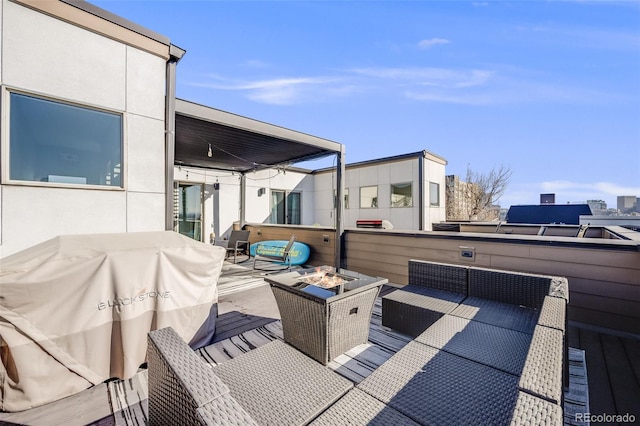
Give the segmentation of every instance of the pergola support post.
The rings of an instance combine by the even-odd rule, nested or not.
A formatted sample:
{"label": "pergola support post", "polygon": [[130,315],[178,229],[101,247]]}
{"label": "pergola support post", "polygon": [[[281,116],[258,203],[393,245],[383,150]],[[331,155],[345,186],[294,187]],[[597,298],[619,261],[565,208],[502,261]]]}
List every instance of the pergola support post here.
{"label": "pergola support post", "polygon": [[240,229],[243,229],[246,223],[246,176],[244,172],[240,176],[240,198],[239,215]]}
{"label": "pergola support post", "polygon": [[334,262],[336,269],[341,268],[347,265],[343,265],[344,227],[343,221],[344,205],[344,191],[345,187],[343,178],[346,175],[345,170],[345,149],[344,145],[341,145],[340,152],[335,155],[337,155],[336,174],[336,191],[335,214],[335,229],[336,233],[335,238],[335,257]]}

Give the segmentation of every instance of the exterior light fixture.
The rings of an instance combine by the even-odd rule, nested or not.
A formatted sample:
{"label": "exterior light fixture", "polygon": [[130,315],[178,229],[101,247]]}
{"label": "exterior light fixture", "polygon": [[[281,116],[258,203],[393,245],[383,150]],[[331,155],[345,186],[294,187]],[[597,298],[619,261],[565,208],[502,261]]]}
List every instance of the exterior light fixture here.
{"label": "exterior light fixture", "polygon": [[207,155],[210,159],[213,155],[212,148],[210,143],[209,142],[208,147]]}

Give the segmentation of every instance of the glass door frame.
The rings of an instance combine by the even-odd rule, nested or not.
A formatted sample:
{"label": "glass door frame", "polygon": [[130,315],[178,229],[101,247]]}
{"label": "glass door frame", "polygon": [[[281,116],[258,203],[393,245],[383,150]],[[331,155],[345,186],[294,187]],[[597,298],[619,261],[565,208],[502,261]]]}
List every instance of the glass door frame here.
{"label": "glass door frame", "polygon": [[[176,181],[174,184],[175,197],[174,204],[174,231],[198,241],[203,242],[204,238],[204,184],[198,182]],[[180,213],[181,195],[181,187],[200,187],[199,210],[199,219],[193,220],[193,222],[201,222],[198,230],[194,225],[194,234],[193,236],[181,233],[180,230],[180,226],[181,222],[189,220],[184,219],[180,219],[181,211]],[[199,234],[199,239],[194,238],[197,230]]]}
{"label": "glass door frame", "polygon": [[[294,225],[298,225],[302,224],[302,191],[295,191],[275,189],[271,189],[270,194],[270,212],[269,217],[270,223],[275,224]],[[274,217],[274,208],[276,207],[273,202],[274,198],[274,193],[278,193],[283,194],[284,210],[284,223],[277,223],[277,213],[275,216],[276,222],[273,221]],[[290,195],[295,194],[298,196],[298,223],[291,223],[290,206]]]}

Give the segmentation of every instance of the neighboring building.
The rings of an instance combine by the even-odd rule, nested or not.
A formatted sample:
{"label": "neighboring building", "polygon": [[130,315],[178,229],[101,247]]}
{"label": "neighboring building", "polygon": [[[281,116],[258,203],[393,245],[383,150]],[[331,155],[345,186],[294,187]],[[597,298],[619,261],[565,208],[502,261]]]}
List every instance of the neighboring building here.
{"label": "neighboring building", "polygon": [[[413,230],[431,230],[431,223],[445,221],[445,168],[447,161],[443,158],[427,151],[418,152],[356,163],[346,165],[344,212],[343,218],[345,227],[356,227],[358,220],[376,219],[387,220],[393,225],[394,229]],[[331,227],[335,220],[332,215],[336,190],[334,171],[330,169],[313,171],[315,191],[315,223]]]}
{"label": "neighboring building", "polygon": [[635,196],[617,196],[617,208],[620,213],[629,213],[635,211],[638,204],[638,198]]}
{"label": "neighboring building", "polygon": [[588,201],[586,203],[590,206],[591,210],[594,214],[595,215],[599,215],[606,211],[607,209],[607,205],[605,201],[603,200],[586,200]]}
{"label": "neighboring building", "polygon": [[462,181],[457,175],[448,175],[445,177],[446,183],[446,221],[463,221],[470,220],[471,214],[469,210],[468,199],[465,195],[468,191],[468,186],[473,184]]}
{"label": "neighboring building", "polygon": [[184,53],[166,38],[84,2],[17,0],[2,0],[0,7],[2,130],[1,140],[2,178],[0,185],[0,258],[60,234],[73,234],[165,230],[165,135],[167,127],[165,93],[175,71],[175,64]]}
{"label": "neighboring building", "polygon": [[470,200],[467,194],[474,192],[473,187],[478,185],[471,183],[462,181],[457,175],[447,175],[446,178],[446,221],[467,221],[471,220],[488,221],[496,221],[501,219],[501,209],[499,205],[493,205],[485,209],[476,217],[472,217]]}
{"label": "neighboring building", "polygon": [[540,194],[540,204],[555,204],[555,194],[553,193],[550,193],[546,194]]}
{"label": "neighboring building", "polygon": [[[418,230],[431,230],[430,223],[444,221],[444,168],[446,160],[422,150],[421,152],[346,165],[344,212],[344,227],[356,227],[358,219],[381,219],[390,221],[395,229]],[[247,174],[246,182],[247,223],[335,226],[334,207],[336,188],[334,169],[310,170],[292,167],[284,169],[269,169]],[[208,241],[213,233],[216,238],[226,237],[237,220],[240,202],[240,175],[218,170],[176,166],[174,171],[176,196],[175,211],[181,232],[199,240]],[[423,178],[421,186],[419,176],[421,167]]]}

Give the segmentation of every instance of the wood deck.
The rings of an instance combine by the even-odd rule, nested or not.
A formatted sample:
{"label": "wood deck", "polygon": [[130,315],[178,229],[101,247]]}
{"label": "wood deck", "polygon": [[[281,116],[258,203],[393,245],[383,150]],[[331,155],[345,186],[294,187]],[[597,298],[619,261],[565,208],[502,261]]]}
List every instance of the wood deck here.
{"label": "wood deck", "polygon": [[[610,332],[595,329],[586,325],[570,323],[569,330],[569,346],[585,350],[589,390],[590,414],[595,415],[607,414],[623,416],[627,414],[635,416],[635,422],[640,422],[640,340],[636,336],[624,335],[615,335]],[[604,420],[603,424],[619,424],[614,421],[608,422]]]}
{"label": "wood deck", "polygon": [[[636,421],[640,421],[640,337],[632,335],[615,335],[605,330],[598,330],[579,324],[569,323],[569,346],[585,350],[589,391],[590,415],[634,415]],[[269,286],[264,283],[261,272],[251,270],[251,265],[226,263],[220,283],[219,315],[214,342],[222,342],[229,338],[269,324],[279,319],[279,312]],[[112,412],[107,384],[102,384],[71,397],[40,407],[20,413],[0,413],[0,424],[49,425],[59,424],[74,425],[114,425],[118,424]],[[358,372],[358,363],[350,362],[348,354],[345,359],[334,364],[333,368],[340,368],[345,371],[342,365],[349,365],[347,374],[352,374],[353,381],[358,381],[358,374],[367,375],[366,371]],[[382,293],[393,291],[393,287],[385,286]],[[371,356],[379,357],[375,349],[371,351]]]}

